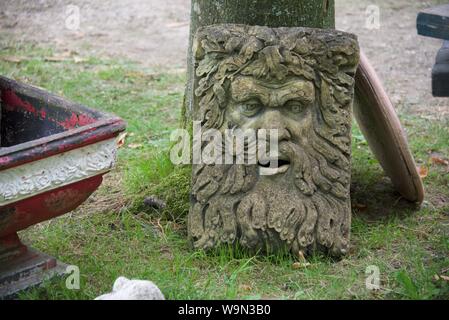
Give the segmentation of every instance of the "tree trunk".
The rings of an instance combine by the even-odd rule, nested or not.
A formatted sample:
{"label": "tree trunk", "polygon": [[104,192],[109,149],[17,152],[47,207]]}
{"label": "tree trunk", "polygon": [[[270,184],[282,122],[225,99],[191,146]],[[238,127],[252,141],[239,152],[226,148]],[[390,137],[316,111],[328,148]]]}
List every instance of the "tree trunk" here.
{"label": "tree trunk", "polygon": [[193,68],[191,60],[191,49],[193,38],[198,28],[209,25],[224,23],[231,23],[253,25],[262,25],[272,27],[296,27],[331,28],[335,28],[335,17],[334,0],[222,0],[191,0],[191,14],[189,44],[187,67],[187,84],[182,113],[182,119],[184,127],[190,127],[190,121],[192,109],[192,91]]}

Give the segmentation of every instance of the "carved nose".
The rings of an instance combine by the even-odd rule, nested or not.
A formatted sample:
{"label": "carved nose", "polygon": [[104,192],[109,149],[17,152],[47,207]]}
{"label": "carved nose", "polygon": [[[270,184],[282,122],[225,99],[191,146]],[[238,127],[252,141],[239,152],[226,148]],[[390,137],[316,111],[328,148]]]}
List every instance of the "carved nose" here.
{"label": "carved nose", "polygon": [[290,131],[288,129],[284,119],[280,111],[276,109],[267,110],[264,114],[262,121],[259,127],[261,129],[268,129],[266,130],[274,129],[278,129],[278,137],[279,141],[285,140],[289,140],[291,137]]}

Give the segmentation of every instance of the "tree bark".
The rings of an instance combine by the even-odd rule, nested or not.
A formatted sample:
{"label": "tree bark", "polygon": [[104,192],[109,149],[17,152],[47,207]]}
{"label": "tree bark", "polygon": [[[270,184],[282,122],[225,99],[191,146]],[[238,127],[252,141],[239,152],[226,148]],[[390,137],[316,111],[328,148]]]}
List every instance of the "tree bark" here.
{"label": "tree bark", "polygon": [[335,11],[334,0],[222,0],[191,0],[191,14],[189,44],[187,66],[187,78],[186,93],[184,99],[182,114],[182,119],[184,127],[190,128],[192,105],[192,89],[193,69],[191,53],[193,38],[198,28],[212,24],[229,23],[253,25],[260,25],[272,27],[294,27],[335,28]]}

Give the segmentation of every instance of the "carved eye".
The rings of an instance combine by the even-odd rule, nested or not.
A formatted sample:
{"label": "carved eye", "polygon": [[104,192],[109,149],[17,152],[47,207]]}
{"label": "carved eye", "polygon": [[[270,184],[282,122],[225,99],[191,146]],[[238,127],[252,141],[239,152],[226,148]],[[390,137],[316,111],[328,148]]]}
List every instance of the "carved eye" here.
{"label": "carved eye", "polygon": [[304,106],[298,102],[288,103],[288,107],[292,113],[300,113],[304,110]]}
{"label": "carved eye", "polygon": [[246,116],[250,117],[256,115],[259,111],[261,109],[261,105],[259,103],[247,102],[249,103],[242,104],[240,108],[241,108],[241,112]]}

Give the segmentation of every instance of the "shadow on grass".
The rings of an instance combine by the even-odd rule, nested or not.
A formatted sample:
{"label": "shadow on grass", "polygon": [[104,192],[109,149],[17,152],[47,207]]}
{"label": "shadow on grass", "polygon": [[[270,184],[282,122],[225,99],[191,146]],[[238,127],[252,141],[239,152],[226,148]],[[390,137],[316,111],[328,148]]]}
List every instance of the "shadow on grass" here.
{"label": "shadow on grass", "polygon": [[353,178],[351,186],[351,198],[353,210],[353,215],[369,222],[383,221],[388,218],[404,218],[415,212],[419,211],[421,207],[419,204],[411,202],[402,197],[401,194],[396,191],[390,179],[384,176],[382,172],[379,172],[377,179],[364,180],[360,177]]}

